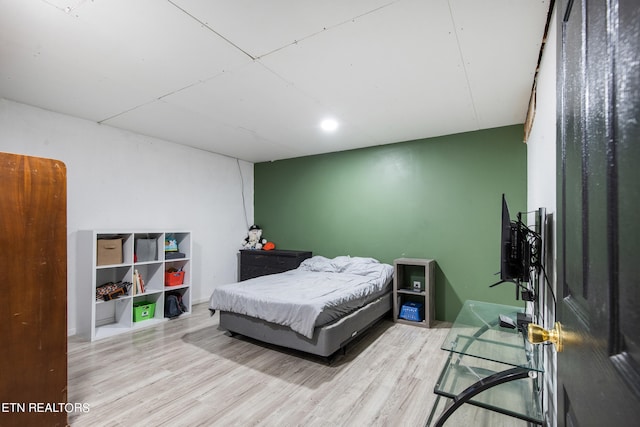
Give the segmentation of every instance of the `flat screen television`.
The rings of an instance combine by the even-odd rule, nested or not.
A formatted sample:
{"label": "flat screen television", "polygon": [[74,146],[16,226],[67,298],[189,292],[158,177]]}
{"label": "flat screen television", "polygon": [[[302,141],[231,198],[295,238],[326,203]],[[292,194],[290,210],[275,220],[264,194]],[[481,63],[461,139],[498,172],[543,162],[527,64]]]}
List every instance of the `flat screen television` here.
{"label": "flat screen television", "polygon": [[503,193],[502,198],[501,242],[500,276],[501,282],[529,282],[530,278],[531,256],[531,246],[528,239],[529,229],[521,220],[520,213],[515,221],[511,219],[505,196]]}
{"label": "flat screen television", "polygon": [[[539,289],[540,272],[543,268],[543,230],[546,213],[543,207],[536,211],[524,213],[526,214],[535,213],[535,230],[528,227],[522,220],[523,212],[518,212],[516,221],[511,219],[505,195],[502,195],[501,218],[500,247],[500,281],[489,287],[493,287],[506,282],[515,283],[516,300],[520,299],[535,303]],[[525,316],[518,316],[518,326],[523,325],[531,319],[531,313]],[[538,309],[533,309],[536,314]]]}

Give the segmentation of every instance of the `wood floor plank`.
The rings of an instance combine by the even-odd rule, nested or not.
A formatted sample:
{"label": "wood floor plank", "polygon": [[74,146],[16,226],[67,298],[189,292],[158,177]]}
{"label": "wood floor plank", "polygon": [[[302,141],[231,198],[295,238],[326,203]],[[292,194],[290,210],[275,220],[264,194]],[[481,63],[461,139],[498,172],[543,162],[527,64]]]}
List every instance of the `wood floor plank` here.
{"label": "wood floor plank", "polygon": [[[324,359],[259,343],[242,337],[232,337],[218,329],[218,315],[210,317],[205,304],[194,305],[190,316],[173,320],[158,326],[91,343],[70,337],[68,348],[69,401],[89,404],[89,412],[75,412],[69,415],[71,426],[324,426],[424,426],[435,400],[433,388],[448,354],[439,348],[449,329],[442,327],[425,329],[384,320],[350,346],[346,354],[328,365]],[[482,417],[461,414],[459,419],[493,427],[491,416],[481,409]],[[525,425],[507,418],[500,424],[508,427]]]}

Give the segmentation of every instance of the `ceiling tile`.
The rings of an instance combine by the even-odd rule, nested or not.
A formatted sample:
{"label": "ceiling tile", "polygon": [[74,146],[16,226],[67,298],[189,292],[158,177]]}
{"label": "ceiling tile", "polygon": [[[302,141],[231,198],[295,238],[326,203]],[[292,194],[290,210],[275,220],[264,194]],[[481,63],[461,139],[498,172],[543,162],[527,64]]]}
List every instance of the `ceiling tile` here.
{"label": "ceiling tile", "polygon": [[489,128],[520,123],[524,123],[535,74],[540,46],[542,42],[545,21],[549,5],[547,0],[495,0],[486,3],[473,0],[451,0],[450,4],[461,52],[464,58],[464,66],[467,73],[480,128]]}
{"label": "ceiling tile", "polygon": [[255,57],[259,57],[362,15],[376,10],[394,2],[387,0],[352,0],[348,1],[336,0],[317,1],[313,0],[275,0],[265,1],[243,0],[228,1],[222,0],[170,0],[175,4],[221,34],[240,48]]}
{"label": "ceiling tile", "polygon": [[250,161],[264,161],[275,158],[299,157],[300,153],[262,138],[258,135],[246,129],[226,124],[212,120],[210,116],[198,112],[191,108],[184,108],[161,100],[157,100],[112,119],[107,120],[104,124],[130,130],[145,135],[151,136],[189,146]]}
{"label": "ceiling tile", "polygon": [[[238,132],[252,135],[253,140],[261,139],[263,144],[279,148],[267,156],[258,151],[249,157],[254,161],[279,159],[283,155],[290,157],[304,155],[310,152],[338,151],[346,145],[365,146],[373,144],[357,130],[351,129],[348,122],[341,122],[339,132],[329,135],[319,129],[320,120],[332,113],[316,101],[286,82],[259,63],[255,62],[232,72],[222,74],[199,84],[174,93],[162,98],[161,103],[169,108],[196,116],[211,126],[214,122],[218,128],[234,129]],[[135,118],[137,123],[144,114],[152,116],[157,113],[150,111],[157,105],[140,107],[105,122],[120,127]],[[200,136],[191,129],[179,129],[190,136],[192,141],[200,139],[203,145],[212,135],[204,129]],[[145,126],[138,126],[137,131],[146,134],[154,134],[154,123],[150,119]],[[242,143],[226,148],[225,153],[235,155]],[[197,123],[184,120],[185,125],[197,127]],[[172,128],[181,127],[174,122]]]}
{"label": "ceiling tile", "polygon": [[161,96],[250,61],[251,60],[218,36],[169,3],[146,0],[133,2],[125,0],[111,0],[107,2],[90,2],[68,13],[42,2],[23,2],[0,14],[0,59],[11,57],[10,61],[0,61],[0,92],[3,96],[84,118],[100,121]]}
{"label": "ceiling tile", "polygon": [[350,121],[374,137],[377,143],[398,142],[397,138],[412,139],[443,133],[462,126],[466,129],[477,128],[467,82],[446,2],[400,1],[384,9],[384,13],[371,13],[274,53],[262,59],[265,64],[292,84],[330,108],[340,117],[348,117]]}

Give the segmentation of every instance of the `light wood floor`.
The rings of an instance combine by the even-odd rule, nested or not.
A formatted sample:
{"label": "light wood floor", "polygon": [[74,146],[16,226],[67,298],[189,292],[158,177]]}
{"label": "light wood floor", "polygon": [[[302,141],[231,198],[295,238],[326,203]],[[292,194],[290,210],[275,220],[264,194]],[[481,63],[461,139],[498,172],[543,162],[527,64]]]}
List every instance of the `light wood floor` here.
{"label": "light wood floor", "polygon": [[[376,426],[424,426],[435,400],[433,388],[448,353],[439,349],[448,329],[442,326],[428,329],[382,321],[349,348],[346,354],[329,366],[324,360],[260,344],[243,338],[231,337],[218,329],[218,316],[209,317],[206,304],[194,305],[192,315],[167,322],[162,325],[91,343],[70,337],[68,348],[68,402],[89,404],[89,411],[69,414],[69,423],[73,426]],[[510,418],[470,407],[459,411],[447,422],[446,426],[514,426],[527,425]]]}

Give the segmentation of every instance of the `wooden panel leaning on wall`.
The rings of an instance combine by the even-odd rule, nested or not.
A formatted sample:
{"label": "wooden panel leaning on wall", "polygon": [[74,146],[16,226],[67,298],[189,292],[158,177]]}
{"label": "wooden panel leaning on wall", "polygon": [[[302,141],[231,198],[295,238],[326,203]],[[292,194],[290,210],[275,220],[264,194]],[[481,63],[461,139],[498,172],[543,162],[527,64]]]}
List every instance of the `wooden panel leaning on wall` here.
{"label": "wooden panel leaning on wall", "polygon": [[0,283],[0,336],[3,340],[0,351],[0,426],[62,426],[67,425],[67,321],[66,317],[67,294],[66,271],[67,267],[66,196],[66,166],[59,161],[4,153],[0,153],[0,180],[2,187],[0,202],[0,258],[2,262],[2,279]]}

